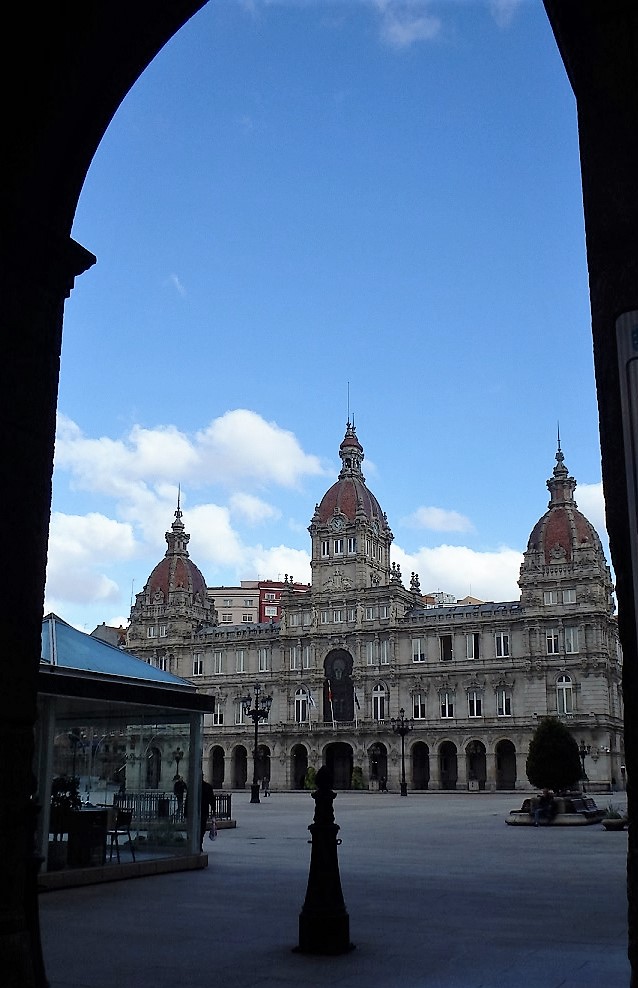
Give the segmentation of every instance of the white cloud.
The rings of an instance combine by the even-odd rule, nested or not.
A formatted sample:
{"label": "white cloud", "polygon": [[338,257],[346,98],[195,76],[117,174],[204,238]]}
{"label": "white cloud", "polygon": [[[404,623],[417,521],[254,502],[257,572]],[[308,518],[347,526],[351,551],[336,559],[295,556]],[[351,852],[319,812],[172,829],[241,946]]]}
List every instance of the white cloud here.
{"label": "white cloud", "polygon": [[603,541],[607,543],[608,539],[606,530],[605,505],[602,483],[593,484],[579,483],[574,494],[579,509],[592,524]]}
{"label": "white cloud", "polygon": [[499,28],[505,29],[510,26],[518,9],[521,5],[521,0],[490,0],[489,8],[491,15]]}
{"label": "white cloud", "polygon": [[430,41],[437,37],[440,33],[442,25],[441,19],[427,12],[427,3],[422,0],[375,0],[381,17],[380,30],[381,37],[384,43],[397,50],[408,48],[417,42]]}
{"label": "white cloud", "polygon": [[518,551],[505,547],[492,551],[477,551],[464,546],[441,545],[433,548],[422,548],[410,555],[397,546],[393,547],[392,558],[401,568],[404,586],[409,586],[410,573],[414,572],[418,574],[422,593],[441,591],[453,594],[459,599],[470,594],[480,599],[492,601],[519,599],[520,593],[517,582],[523,557]]}
{"label": "white cloud", "polygon": [[281,518],[281,512],[271,505],[261,499],[246,493],[238,493],[231,496],[229,501],[231,513],[251,524],[258,524],[270,520]]}
{"label": "white cloud", "polygon": [[290,488],[298,487],[304,476],[322,476],[325,472],[318,457],[304,452],[294,434],[248,410],[239,409],[225,413],[191,438],[173,426],[160,426],[150,429],[135,425],[125,437],[118,439],[103,437],[96,439],[87,438],[73,421],[60,413],[58,417],[55,457],[56,469],[71,471],[74,485],[81,489],[141,504],[162,484],[221,484],[229,487],[247,478],[260,485],[273,484]]}
{"label": "white cloud", "polygon": [[120,592],[117,583],[102,571],[112,565],[132,558],[135,553],[135,539],[130,525],[118,522],[97,513],[91,513],[85,516],[72,516],[54,512],[51,517],[48,556],[45,609],[59,612],[67,601],[80,603],[117,601]]}
{"label": "white cloud", "polygon": [[266,578],[283,580],[286,575],[298,583],[310,583],[311,578],[310,557],[307,552],[291,548],[284,545],[280,545],[272,548],[256,547],[252,548],[247,554],[247,566],[246,573],[252,574],[251,578]]}
{"label": "white cloud", "polygon": [[177,293],[182,297],[186,297],[186,291],[179,278],[174,272],[169,277],[168,284],[176,289]]}
{"label": "white cloud", "polygon": [[421,506],[413,514],[403,519],[402,523],[408,526],[442,532],[468,532],[473,531],[474,527],[469,519],[456,511],[432,506]]}
{"label": "white cloud", "polygon": [[203,473],[212,480],[220,477],[230,484],[244,478],[252,479],[262,484],[272,483],[285,487],[295,488],[304,475],[321,476],[325,472],[316,456],[304,453],[293,433],[283,429],[273,422],[267,422],[257,414],[245,409],[236,409],[212,421],[206,429],[198,433],[196,439],[200,455],[205,466]]}

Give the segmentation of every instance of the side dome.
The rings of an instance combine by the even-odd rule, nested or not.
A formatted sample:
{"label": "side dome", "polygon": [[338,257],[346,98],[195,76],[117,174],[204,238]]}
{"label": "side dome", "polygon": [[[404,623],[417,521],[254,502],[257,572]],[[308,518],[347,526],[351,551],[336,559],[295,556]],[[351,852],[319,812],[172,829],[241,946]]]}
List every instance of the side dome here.
{"label": "side dome", "polygon": [[[548,509],[535,525],[530,535],[520,571],[519,583],[522,604],[532,607],[542,605],[547,591],[560,600],[569,592],[570,599],[595,601],[612,614],[615,607],[613,596],[613,585],[601,541],[594,527],[578,508],[574,496],[577,481],[569,475],[559,441],[553,473],[546,483],[550,493]],[[569,586],[569,591],[560,589]]]}
{"label": "side dome", "polygon": [[339,448],[339,455],[342,461],[342,467],[337,480],[324,495],[321,501],[317,506],[312,520],[314,524],[323,525],[329,523],[331,518],[336,515],[342,515],[350,522],[354,522],[358,519],[364,519],[371,524],[378,524],[379,531],[390,532],[386,516],[373,493],[367,488],[361,467],[364,456],[363,448],[357,437],[354,424],[348,421],[345,436]]}
{"label": "side dome", "polygon": [[199,595],[204,601],[207,590],[203,574],[190,558],[187,548],[190,536],[185,530],[182,518],[182,512],[178,504],[171,530],[165,534],[167,545],[165,556],[151,573],[143,590],[147,603],[167,603],[174,593],[184,593],[195,597]]}
{"label": "side dome", "polygon": [[546,566],[558,562],[573,562],[579,551],[587,547],[602,553],[602,545],[595,529],[586,517],[579,511],[573,495],[577,484],[576,480],[570,476],[564,464],[564,457],[559,445],[552,477],[546,482],[551,496],[547,511],[534,526],[528,541],[527,552],[537,553]]}

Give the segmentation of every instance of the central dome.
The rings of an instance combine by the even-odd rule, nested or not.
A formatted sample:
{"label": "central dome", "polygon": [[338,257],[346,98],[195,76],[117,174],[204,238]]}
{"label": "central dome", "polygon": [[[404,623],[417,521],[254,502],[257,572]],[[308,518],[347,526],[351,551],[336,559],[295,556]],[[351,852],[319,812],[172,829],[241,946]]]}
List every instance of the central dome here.
{"label": "central dome", "polygon": [[357,437],[354,425],[348,422],[345,435],[339,449],[342,466],[338,479],[324,495],[315,512],[313,523],[327,524],[334,515],[343,515],[351,523],[362,517],[372,524],[376,521],[380,531],[390,531],[386,517],[373,493],[367,487],[361,469],[361,464],[364,458],[364,451]]}

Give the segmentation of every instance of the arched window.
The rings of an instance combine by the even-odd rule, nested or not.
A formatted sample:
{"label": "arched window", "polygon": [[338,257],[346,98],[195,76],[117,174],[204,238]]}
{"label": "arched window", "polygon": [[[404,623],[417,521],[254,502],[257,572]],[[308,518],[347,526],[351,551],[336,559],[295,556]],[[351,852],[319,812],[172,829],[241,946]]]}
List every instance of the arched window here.
{"label": "arched window", "polygon": [[372,695],[372,716],[374,720],[381,721],[385,720],[386,716],[386,689],[382,684],[378,684],[373,688]]}
{"label": "arched window", "polygon": [[309,700],[308,691],[303,687],[296,690],[295,695],[295,721],[298,723],[307,723],[309,719]]}
{"label": "arched window", "polygon": [[557,710],[558,714],[569,714],[573,713],[573,686],[571,678],[565,674],[558,677],[556,684],[557,698]]}

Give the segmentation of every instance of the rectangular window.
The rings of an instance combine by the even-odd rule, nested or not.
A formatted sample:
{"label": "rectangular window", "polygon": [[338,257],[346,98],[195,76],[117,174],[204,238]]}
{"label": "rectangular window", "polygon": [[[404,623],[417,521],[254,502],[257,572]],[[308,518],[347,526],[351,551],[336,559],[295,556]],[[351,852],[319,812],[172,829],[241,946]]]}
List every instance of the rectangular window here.
{"label": "rectangular window", "polygon": [[509,657],[510,653],[509,633],[495,633],[495,653],[497,658],[505,657]]}
{"label": "rectangular window", "polygon": [[269,671],[269,653],[268,649],[263,647],[258,649],[258,672],[265,672]]}
{"label": "rectangular window", "polygon": [[243,614],[242,617],[242,623],[253,623],[254,619],[253,614]]}
{"label": "rectangular window", "polygon": [[218,675],[223,673],[223,651],[214,651],[213,656],[213,672]]}
{"label": "rectangular window", "polygon": [[512,699],[510,691],[506,689],[497,689],[497,716],[502,717],[508,717],[512,715]]}
{"label": "rectangular window", "polygon": [[546,635],[547,655],[559,654],[559,638],[558,629],[554,628],[546,629]]}
{"label": "rectangular window", "polygon": [[241,702],[235,702],[235,725],[242,725],[246,723],[244,711]]}
{"label": "rectangular window", "polygon": [[343,555],[344,549],[344,542],[343,538],[339,538],[334,540],[333,546],[335,555]]}
{"label": "rectangular window", "polygon": [[321,553],[322,557],[329,557],[330,553],[330,545],[329,540],[323,540],[321,543]]}
{"label": "rectangular window", "polygon": [[264,595],[264,600],[268,601],[272,601],[276,600],[276,596],[274,593],[270,592],[266,592]]}
{"label": "rectangular window", "polygon": [[370,539],[366,537],[366,555],[370,557],[372,550],[372,543]]}
{"label": "rectangular window", "polygon": [[365,606],[365,620],[373,620],[375,616],[375,608],[372,606]]}
{"label": "rectangular window", "polygon": [[222,613],[221,619],[222,623],[232,623],[232,614],[230,613]]}
{"label": "rectangular window", "polygon": [[246,598],[248,599],[244,599],[243,604],[244,607],[250,607],[254,606],[254,599],[252,598]]}
{"label": "rectangular window", "polygon": [[341,609],[335,609],[333,612],[333,622],[337,624],[342,623],[343,617],[343,613]]}
{"label": "rectangular window", "polygon": [[153,638],[157,637],[157,629],[154,627],[150,627],[150,625],[147,629],[147,637],[149,638]]}
{"label": "rectangular window", "polygon": [[292,646],[289,650],[289,669],[294,670],[300,668],[300,659],[299,650],[298,646]]}
{"label": "rectangular window", "polygon": [[348,617],[347,619],[350,624],[356,622],[356,607],[348,607]]}
{"label": "rectangular window", "polygon": [[293,612],[287,615],[288,619],[288,623],[290,627],[296,627],[300,626],[300,614],[297,612]]}
{"label": "rectangular window", "polygon": [[389,607],[386,603],[379,606],[379,616],[381,619],[385,619],[389,618]]}
{"label": "rectangular window", "polygon": [[565,636],[565,651],[569,654],[574,654],[579,652],[579,634],[578,627],[574,626],[566,626],[564,630]]}
{"label": "rectangular window", "polygon": [[389,641],[386,639],[384,639],[379,642],[379,658],[380,664],[389,664]]}
{"label": "rectangular window", "polygon": [[440,695],[440,701],[441,717],[446,719],[454,717],[454,705],[453,694],[448,691],[443,691]]}
{"label": "rectangular window", "polygon": [[413,695],[413,715],[414,719],[426,719],[426,696],[422,693],[417,693]]}
{"label": "rectangular window", "polygon": [[466,658],[470,660],[478,660],[480,657],[480,633],[476,632],[466,634]]}
{"label": "rectangular window", "polygon": [[544,605],[554,605],[558,604],[558,590],[547,590],[543,592],[543,601]]}
{"label": "rectangular window", "polygon": [[231,598],[224,598],[222,602],[224,607],[232,607],[233,605],[233,599]]}
{"label": "rectangular window", "polygon": [[266,617],[276,617],[277,615],[278,609],[276,605],[266,605],[264,608],[264,613]]}
{"label": "rectangular window", "polygon": [[192,674],[194,676],[199,676],[203,675],[203,657],[201,653],[197,653],[193,655]]}
{"label": "rectangular window", "polygon": [[563,604],[570,604],[576,602],[576,592],[575,588],[567,588],[563,590]]}
{"label": "rectangular window", "polygon": [[470,690],[468,693],[468,714],[470,718],[482,717],[482,696],[480,692],[475,690]]}
{"label": "rectangular window", "polygon": [[366,665],[374,665],[375,661],[375,645],[374,641],[369,641],[365,643]]}
{"label": "rectangular window", "polygon": [[216,726],[221,726],[224,722],[224,718],[223,709],[216,705],[215,709],[212,716],[212,724]]}
{"label": "rectangular window", "polygon": [[303,669],[309,669],[314,667],[313,655],[313,651],[312,646],[306,644],[303,648]]}
{"label": "rectangular window", "polygon": [[236,652],[236,656],[235,671],[242,674],[245,670],[245,653],[243,649],[237,649]]}
{"label": "rectangular window", "polygon": [[167,636],[167,629],[166,625],[160,625],[158,629],[159,633],[159,637],[162,638]]}
{"label": "rectangular window", "polygon": [[357,542],[356,537],[349,537],[347,540],[347,550],[348,554],[356,554],[357,550]]}
{"label": "rectangular window", "polygon": [[330,612],[326,610],[320,611],[320,620],[321,624],[326,624],[330,623]]}
{"label": "rectangular window", "polygon": [[425,640],[418,638],[416,639],[412,639],[412,662],[426,662],[426,657]]}
{"label": "rectangular window", "polygon": [[167,670],[167,659],[166,655],[162,655],[157,657],[156,663],[156,667],[160,670],[166,672]]}
{"label": "rectangular window", "polygon": [[453,636],[450,634],[440,635],[439,641],[440,647],[440,661],[451,661],[453,658]]}

